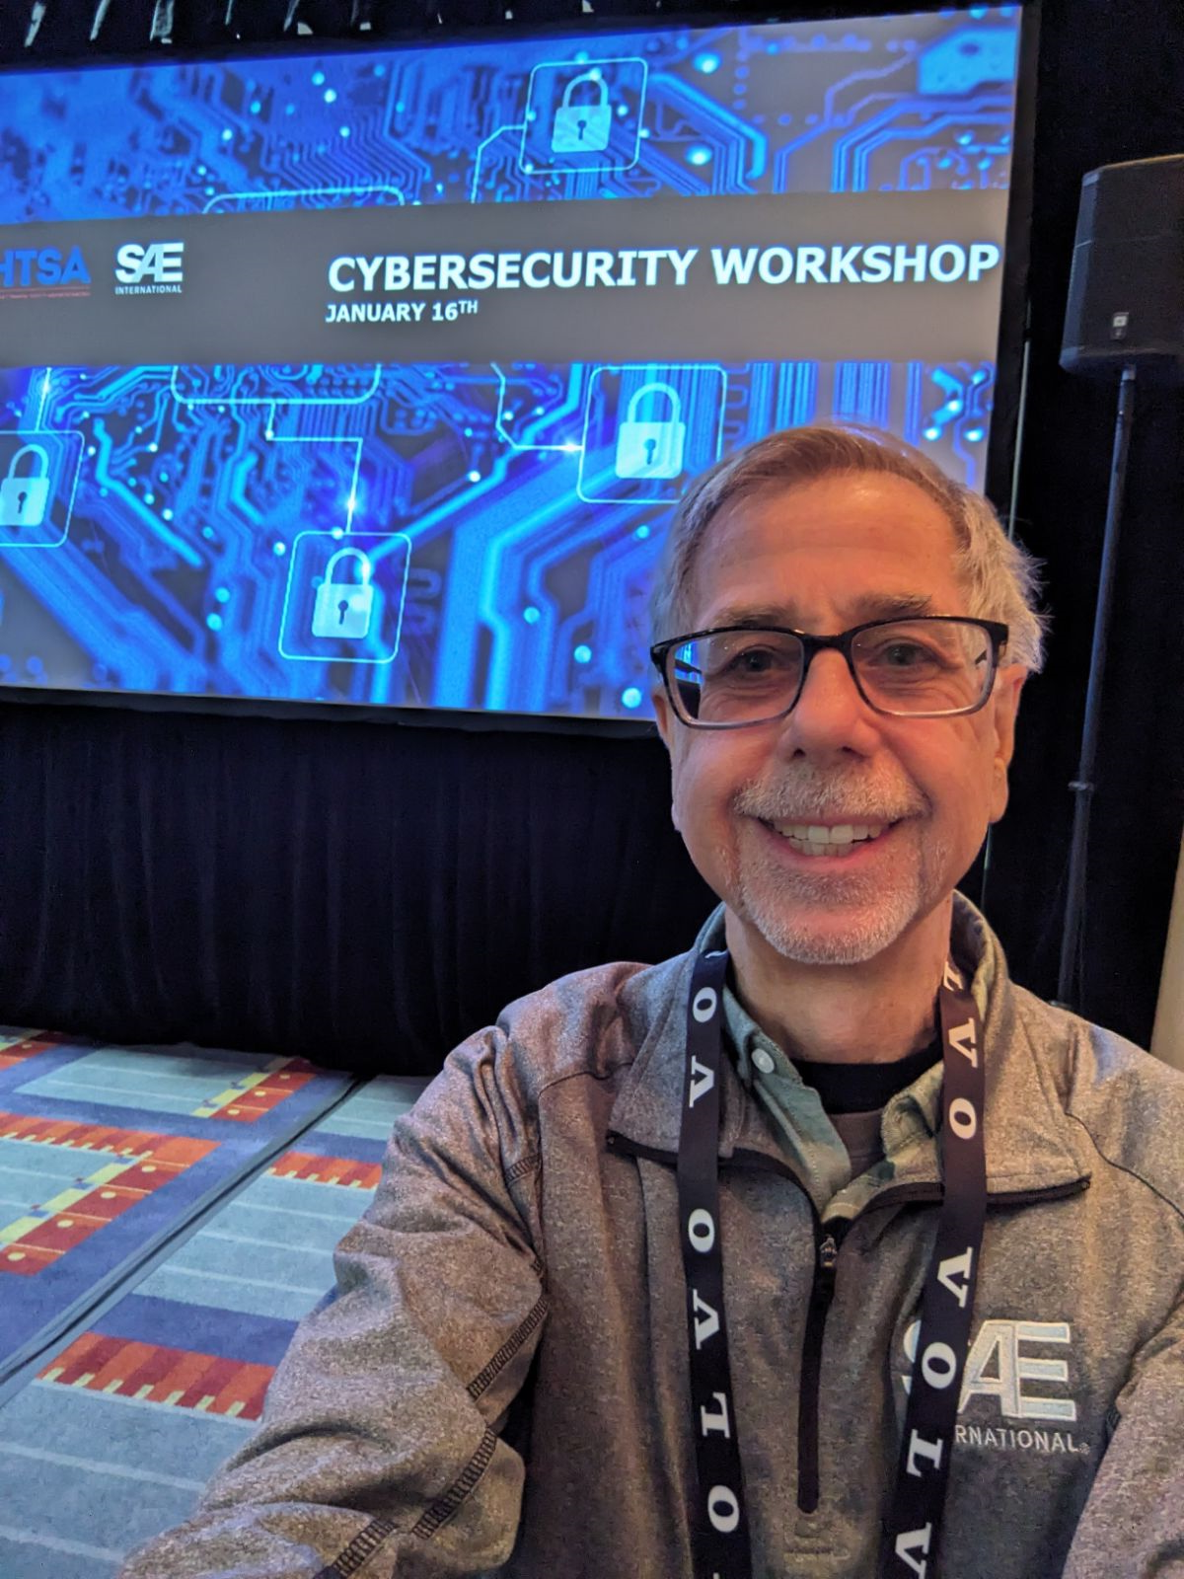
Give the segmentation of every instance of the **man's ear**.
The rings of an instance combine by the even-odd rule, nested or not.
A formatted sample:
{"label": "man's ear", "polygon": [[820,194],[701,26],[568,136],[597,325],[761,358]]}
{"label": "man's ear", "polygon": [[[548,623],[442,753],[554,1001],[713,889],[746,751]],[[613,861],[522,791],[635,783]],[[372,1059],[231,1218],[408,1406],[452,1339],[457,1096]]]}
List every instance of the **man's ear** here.
{"label": "man's ear", "polygon": [[671,735],[673,722],[668,699],[663,688],[659,686],[654,688],[650,695],[655,714],[658,730],[669,754],[672,750],[672,744]]}
{"label": "man's ear", "polygon": [[1004,772],[1009,766],[1014,752],[1015,740],[1015,729],[1022,689],[1029,676],[1029,671],[1023,665],[1015,664],[1001,668],[996,678],[995,732],[996,736],[996,758],[1001,761]]}
{"label": "man's ear", "polygon": [[[671,762],[672,775],[674,771],[673,745],[672,734],[675,722],[667,697],[663,688],[656,688],[651,694],[658,730],[665,745]],[[672,796],[671,819],[675,829],[681,833],[676,804]]]}
{"label": "man's ear", "polygon": [[1014,751],[1016,722],[1022,688],[1029,676],[1029,671],[1021,665],[1009,665],[997,674],[994,696],[994,757],[992,778],[990,823],[998,822],[1004,814],[1009,800],[1008,770]]}

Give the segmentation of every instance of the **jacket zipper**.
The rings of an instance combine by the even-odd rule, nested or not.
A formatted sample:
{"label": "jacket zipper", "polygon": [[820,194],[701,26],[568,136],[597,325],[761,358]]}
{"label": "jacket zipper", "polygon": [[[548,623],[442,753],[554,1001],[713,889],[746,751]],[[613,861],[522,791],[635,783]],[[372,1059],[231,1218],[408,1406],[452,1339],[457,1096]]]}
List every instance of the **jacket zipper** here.
{"label": "jacket zipper", "polygon": [[[799,1390],[797,1508],[807,1515],[816,1512],[820,1498],[820,1393],[822,1353],[827,1318],[833,1300],[839,1249],[855,1218],[824,1223],[799,1177],[784,1164],[762,1153],[736,1149],[732,1160],[742,1165],[768,1167],[793,1181],[806,1197],[814,1220],[815,1252],[811,1294],[803,1343]],[[1090,1183],[1088,1178],[1030,1191],[997,1192],[988,1196],[987,1208],[1049,1201],[1081,1193]],[[881,1206],[940,1203],[945,1196],[941,1184],[918,1184],[889,1188],[866,1204],[860,1216]]]}
{"label": "jacket zipper", "polygon": [[[776,1172],[800,1188],[811,1210],[814,1226],[815,1250],[811,1294],[804,1337],[799,1388],[798,1443],[798,1509],[805,1514],[815,1513],[820,1499],[819,1431],[821,1364],[826,1322],[834,1295],[838,1254],[846,1235],[856,1218],[823,1222],[802,1180],[789,1166],[766,1153],[737,1149],[721,1163]],[[1089,1175],[1080,1179],[1036,1190],[988,1193],[987,1205],[989,1209],[1068,1198],[1089,1188]],[[868,1202],[859,1216],[882,1206],[940,1203],[945,1193],[940,1183],[918,1184],[891,1187]],[[641,1145],[611,1131],[606,1136],[606,1149],[676,1166],[678,1154]]]}
{"label": "jacket zipper", "polygon": [[828,1227],[815,1214],[815,1255],[811,1293],[804,1336],[799,1390],[798,1439],[798,1508],[804,1513],[813,1513],[817,1508],[820,1492],[819,1455],[819,1406],[823,1342],[827,1318],[833,1298],[839,1249],[849,1226],[849,1220],[841,1220]]}

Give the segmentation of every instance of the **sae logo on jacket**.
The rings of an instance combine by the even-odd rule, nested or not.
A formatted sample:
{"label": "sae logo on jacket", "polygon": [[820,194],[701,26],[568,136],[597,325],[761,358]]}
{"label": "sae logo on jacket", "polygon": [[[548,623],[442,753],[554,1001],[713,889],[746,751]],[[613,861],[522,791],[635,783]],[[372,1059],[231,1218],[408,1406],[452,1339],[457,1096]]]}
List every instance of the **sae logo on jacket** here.
{"label": "sae logo on jacket", "polygon": [[[1000,1415],[1007,1419],[1076,1422],[1078,1408],[1073,1398],[1039,1395],[1024,1385],[1030,1382],[1068,1384],[1069,1366],[1063,1358],[1051,1358],[1032,1352],[1032,1346],[1069,1345],[1073,1339],[1069,1323],[987,1319],[982,1321],[967,1358],[959,1407],[960,1416],[976,1396],[997,1400]],[[921,1322],[915,1320],[905,1332],[904,1346],[907,1359],[914,1363]],[[901,1378],[908,1392],[911,1379],[908,1373]]]}
{"label": "sae logo on jacket", "polygon": [[[1069,1427],[1078,1423],[1078,1405],[1073,1397],[1064,1395],[1070,1381],[1068,1360],[1048,1355],[1046,1345],[1071,1346],[1072,1330],[1068,1323],[997,1319],[984,1319],[970,1347],[963,1378],[956,1438],[959,1445],[1047,1453],[1090,1454],[1090,1443],[1077,1440]],[[920,1330],[919,1319],[908,1326],[903,1343],[908,1369],[900,1377],[908,1393]],[[993,1407],[974,1407],[976,1399],[988,1399]]]}

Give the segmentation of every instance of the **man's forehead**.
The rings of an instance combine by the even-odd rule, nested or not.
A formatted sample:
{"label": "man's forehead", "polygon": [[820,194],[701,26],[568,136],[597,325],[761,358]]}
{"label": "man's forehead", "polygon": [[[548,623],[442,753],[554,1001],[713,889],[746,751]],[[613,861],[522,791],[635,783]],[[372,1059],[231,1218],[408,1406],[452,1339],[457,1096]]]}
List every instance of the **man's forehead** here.
{"label": "man's forehead", "polygon": [[693,573],[694,601],[700,614],[699,628],[729,624],[792,625],[806,629],[819,618],[818,599],[848,626],[872,620],[962,612],[963,590],[956,569],[957,540],[952,523],[938,504],[912,481],[893,474],[858,472],[830,475],[788,488],[771,485],[735,496],[716,512],[699,545]]}
{"label": "man's forehead", "polygon": [[[871,591],[838,595],[834,602],[841,617],[851,625],[873,620],[917,617],[941,612],[934,597],[926,593],[902,591]],[[726,601],[708,601],[706,617],[711,627],[736,626],[795,626],[810,616],[804,606],[791,599],[784,602],[739,599]]]}

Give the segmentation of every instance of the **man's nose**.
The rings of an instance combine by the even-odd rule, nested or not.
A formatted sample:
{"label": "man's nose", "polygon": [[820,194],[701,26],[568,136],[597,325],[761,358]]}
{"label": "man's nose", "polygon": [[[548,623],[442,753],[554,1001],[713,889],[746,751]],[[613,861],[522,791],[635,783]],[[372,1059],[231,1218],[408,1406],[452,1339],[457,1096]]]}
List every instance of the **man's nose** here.
{"label": "man's nose", "polygon": [[784,722],[784,737],[787,747],[814,753],[847,749],[858,751],[874,749],[877,733],[876,714],[862,698],[844,654],[834,651],[822,651],[815,654],[797,703]]}

